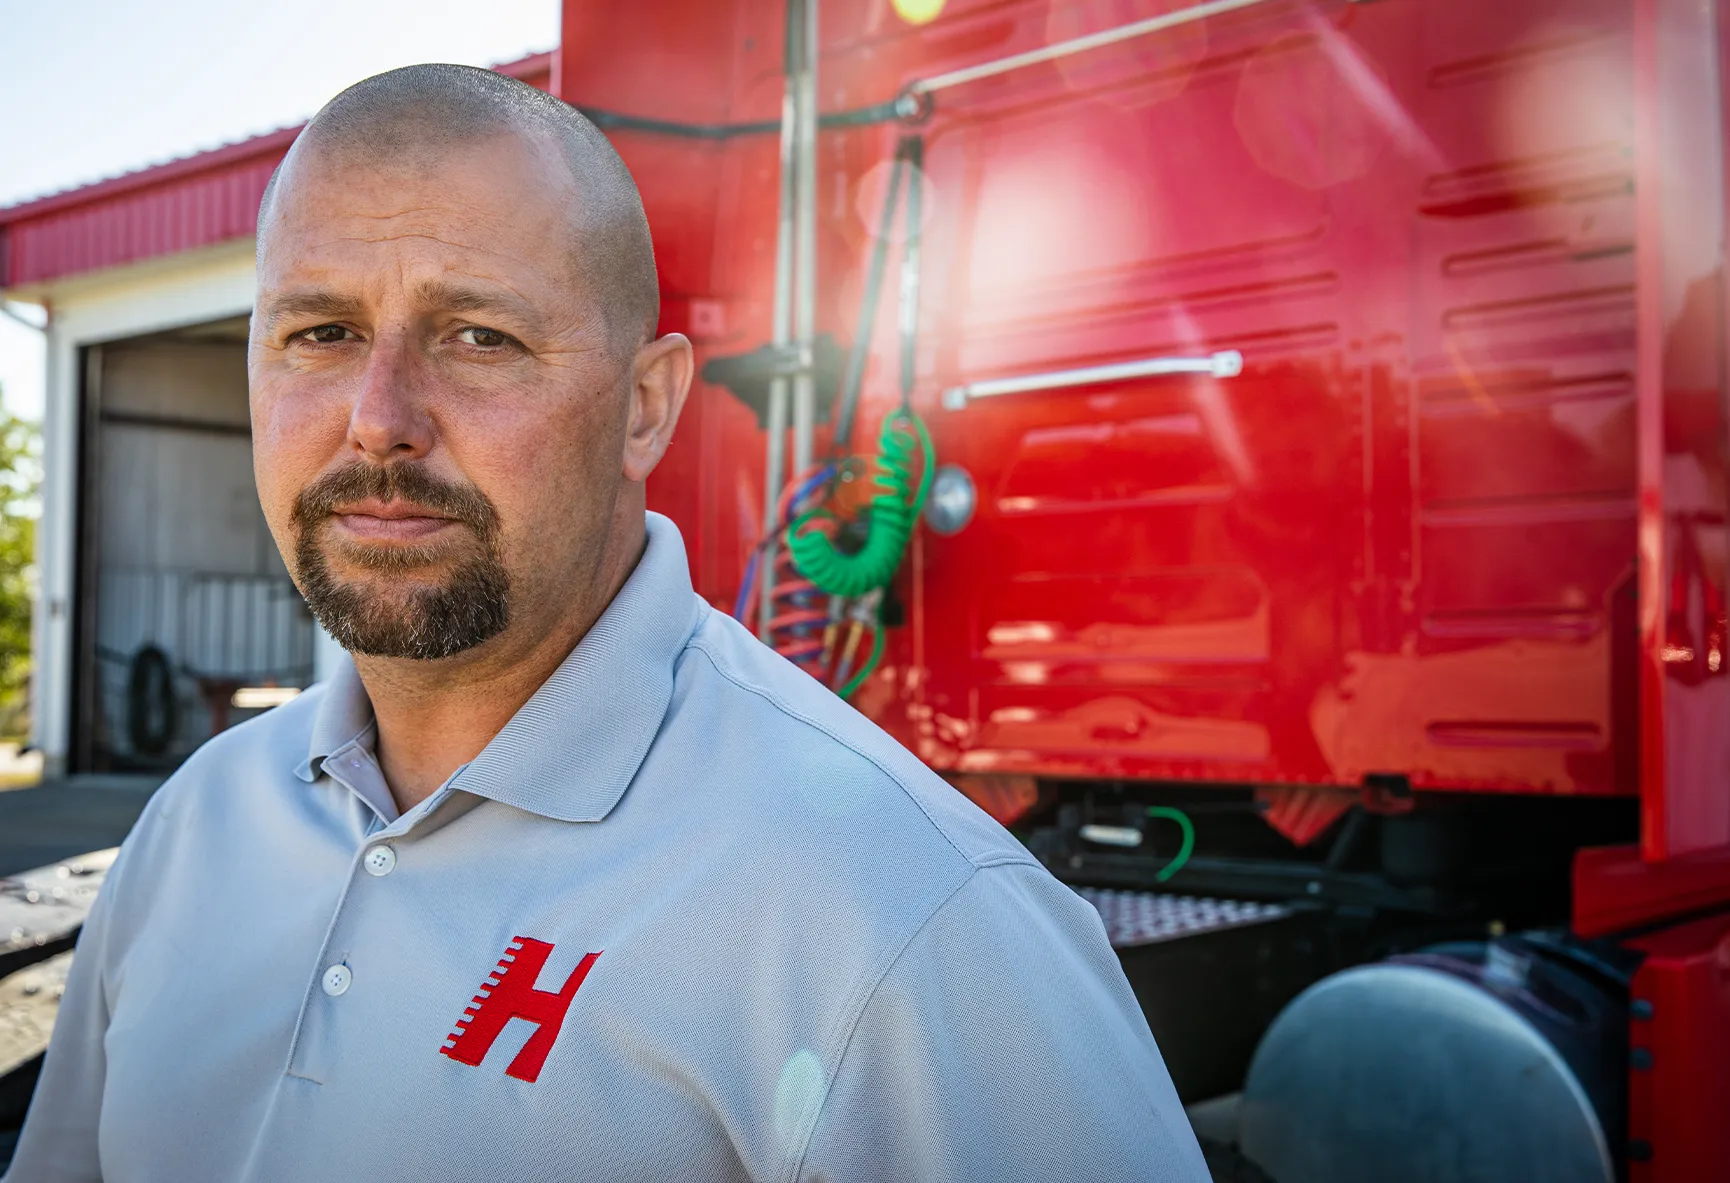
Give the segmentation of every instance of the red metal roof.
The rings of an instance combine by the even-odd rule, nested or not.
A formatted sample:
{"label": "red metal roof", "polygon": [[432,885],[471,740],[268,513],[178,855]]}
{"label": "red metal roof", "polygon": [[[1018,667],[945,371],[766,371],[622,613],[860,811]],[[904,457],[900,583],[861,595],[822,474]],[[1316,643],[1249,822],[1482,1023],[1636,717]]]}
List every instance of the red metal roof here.
{"label": "red metal roof", "polygon": [[[271,174],[305,124],[301,124],[0,210],[0,289],[19,287],[246,237],[254,232],[259,202]],[[550,90],[554,50],[493,67],[501,73]]]}

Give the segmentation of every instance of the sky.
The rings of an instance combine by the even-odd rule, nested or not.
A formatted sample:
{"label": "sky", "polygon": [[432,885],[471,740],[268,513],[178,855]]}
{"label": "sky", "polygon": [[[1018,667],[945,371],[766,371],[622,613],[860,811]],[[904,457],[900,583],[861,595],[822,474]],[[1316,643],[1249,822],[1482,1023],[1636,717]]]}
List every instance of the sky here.
{"label": "sky", "polygon": [[[559,33],[559,0],[345,0],[331,5],[283,5],[237,0],[0,0],[0,155],[0,207],[302,122],[341,88],[373,73],[412,62],[441,61],[489,65],[555,47]],[[0,383],[8,410],[39,420],[42,408],[42,337],[8,317],[0,316]]]}

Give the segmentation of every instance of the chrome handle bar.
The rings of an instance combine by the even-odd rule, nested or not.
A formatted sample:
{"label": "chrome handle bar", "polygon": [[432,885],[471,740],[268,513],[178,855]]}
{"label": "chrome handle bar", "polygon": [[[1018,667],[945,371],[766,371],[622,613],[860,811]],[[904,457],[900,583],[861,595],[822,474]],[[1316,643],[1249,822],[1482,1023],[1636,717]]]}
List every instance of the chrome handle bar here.
{"label": "chrome handle bar", "polygon": [[1243,358],[1237,350],[1228,350],[1201,357],[1164,356],[1099,366],[1053,371],[980,381],[947,388],[941,395],[941,404],[947,410],[961,410],[971,401],[986,397],[1095,384],[1141,377],[1178,374],[1204,374],[1217,378],[1235,377],[1242,372]]}

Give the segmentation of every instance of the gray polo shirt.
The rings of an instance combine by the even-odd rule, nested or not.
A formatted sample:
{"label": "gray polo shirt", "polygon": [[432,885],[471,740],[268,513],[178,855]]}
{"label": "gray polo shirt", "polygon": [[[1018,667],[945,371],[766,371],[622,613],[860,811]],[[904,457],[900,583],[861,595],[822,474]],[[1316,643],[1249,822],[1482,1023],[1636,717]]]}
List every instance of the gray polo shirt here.
{"label": "gray polo shirt", "polygon": [[871,724],[692,593],[681,536],[668,520],[650,514],[648,550],[622,591],[566,661],[477,758],[401,817],[374,760],[371,708],[352,667],[295,701],[209,741],[155,796],[123,848],[82,935],[45,1067],[8,1181],[449,1180],[1145,1180],[1205,1183],[1208,1174],[1152,1038],[1091,907],[1049,876],[1013,838]]}

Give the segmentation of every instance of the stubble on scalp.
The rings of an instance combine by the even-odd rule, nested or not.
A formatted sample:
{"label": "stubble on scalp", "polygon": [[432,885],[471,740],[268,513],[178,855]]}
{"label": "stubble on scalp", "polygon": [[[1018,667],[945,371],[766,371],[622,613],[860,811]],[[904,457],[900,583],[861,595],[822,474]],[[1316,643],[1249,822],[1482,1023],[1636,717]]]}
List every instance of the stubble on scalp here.
{"label": "stubble on scalp", "polygon": [[641,345],[654,338],[661,307],[652,239],[639,192],[628,168],[603,133],[578,111],[546,92],[489,70],[451,64],[425,63],[395,69],[366,79],[344,90],[315,115],[270,179],[261,202],[257,229],[258,255],[263,258],[273,225],[273,208],[285,171],[301,165],[301,157],[321,155],[341,168],[367,167],[391,160],[437,169],[467,142],[505,135],[518,136],[533,149],[549,148],[561,156],[570,173],[569,207],[572,218],[565,249],[568,261],[600,299],[610,342],[620,359],[630,359]]}
{"label": "stubble on scalp", "polygon": [[[413,464],[376,465],[360,462],[327,474],[300,492],[292,512],[296,534],[295,579],[316,620],[346,651],[367,656],[435,661],[477,646],[503,632],[510,620],[510,580],[499,551],[499,516],[489,500],[476,489],[438,481]],[[388,502],[399,498],[456,519],[471,531],[475,544],[440,583],[415,588],[404,597],[368,588],[364,583],[337,579],[321,540],[338,505],[370,499]],[[404,579],[434,563],[449,562],[448,547],[351,547],[341,558],[381,579]]]}

